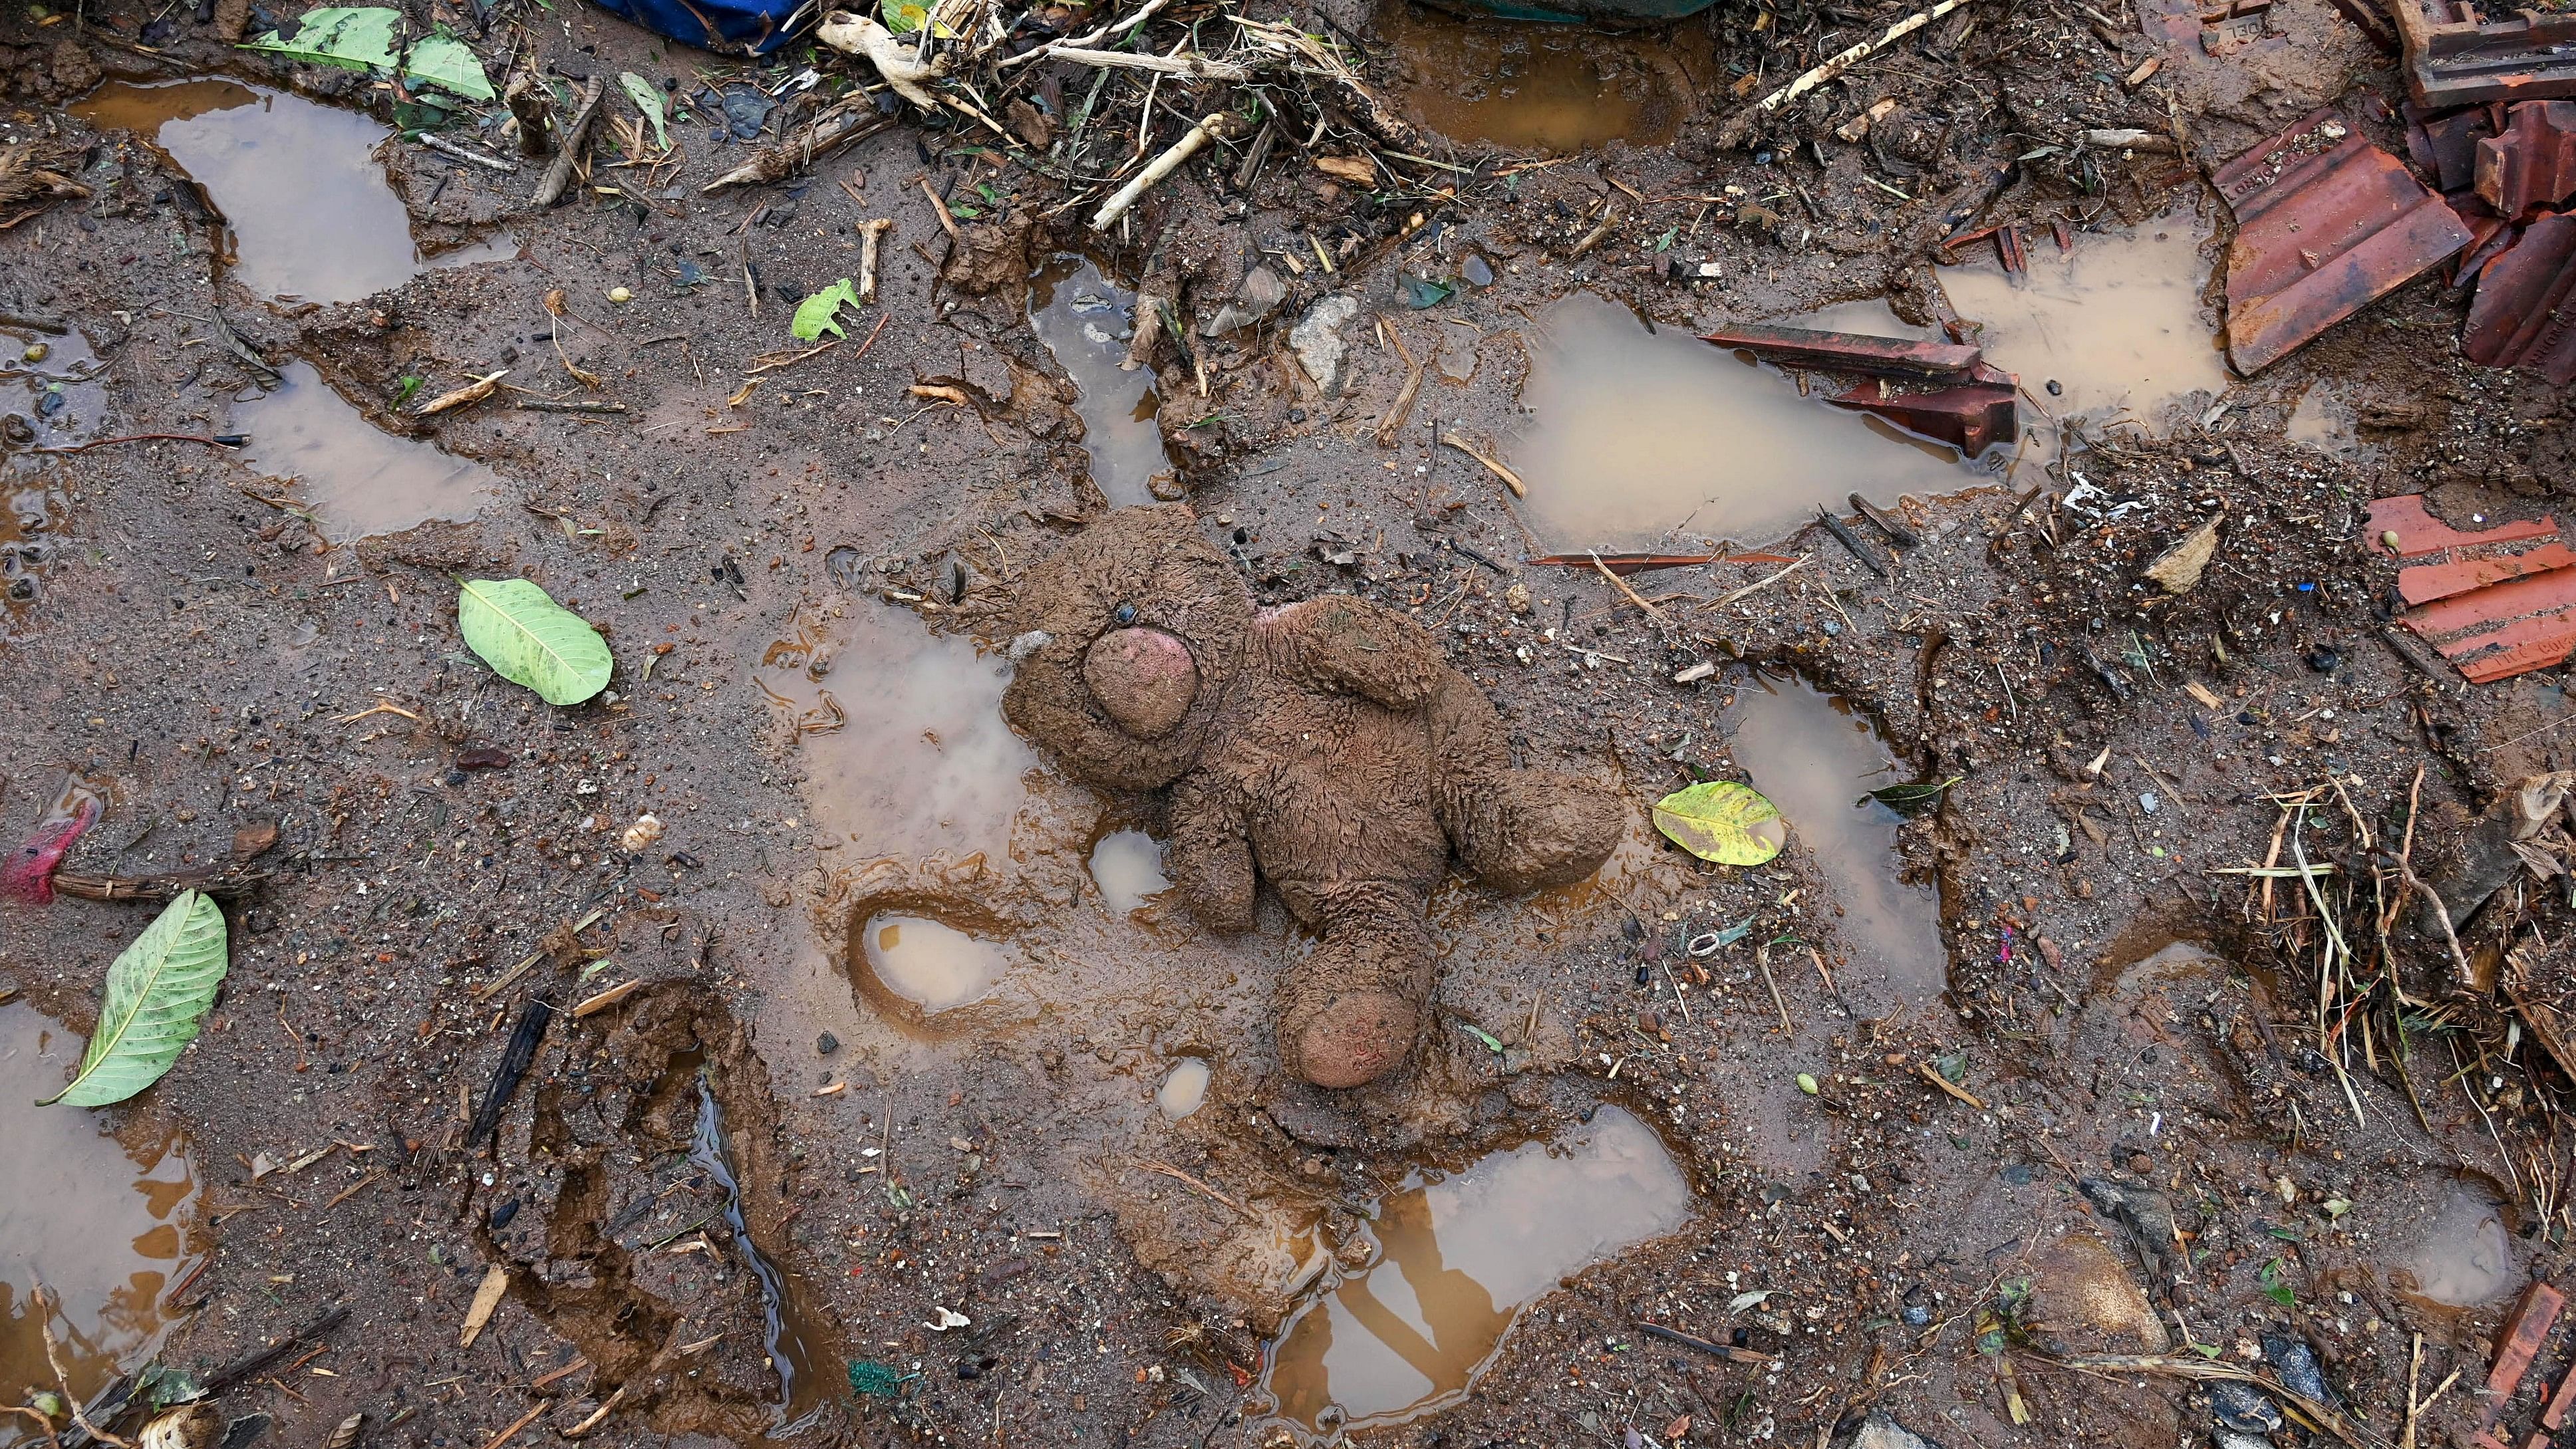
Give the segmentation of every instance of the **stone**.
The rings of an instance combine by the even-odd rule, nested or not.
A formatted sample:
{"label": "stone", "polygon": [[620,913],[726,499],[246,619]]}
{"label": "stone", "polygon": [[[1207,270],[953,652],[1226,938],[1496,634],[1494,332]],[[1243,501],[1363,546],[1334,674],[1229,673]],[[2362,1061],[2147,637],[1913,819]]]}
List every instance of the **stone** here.
{"label": "stone", "polygon": [[1337,294],[1318,301],[1290,331],[1290,343],[1304,371],[1327,398],[1340,395],[1346,348],[1339,329],[1357,314],[1358,302],[1348,295]]}
{"label": "stone", "polygon": [[1836,1449],[1940,1449],[1939,1445],[1908,1430],[1882,1410],[1873,1409],[1866,1414],[1854,1432],[1836,1442]]}

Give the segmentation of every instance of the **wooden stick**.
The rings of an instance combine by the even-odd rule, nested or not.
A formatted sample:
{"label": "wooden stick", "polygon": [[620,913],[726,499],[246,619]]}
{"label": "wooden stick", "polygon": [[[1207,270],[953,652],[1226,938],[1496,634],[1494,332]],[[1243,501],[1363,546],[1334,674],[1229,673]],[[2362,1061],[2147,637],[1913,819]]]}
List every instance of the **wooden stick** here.
{"label": "wooden stick", "polygon": [[861,239],[860,281],[858,294],[862,304],[875,302],[877,296],[881,239],[893,228],[894,222],[889,218],[879,218],[862,222],[858,229]]}
{"label": "wooden stick", "polygon": [[1140,70],[1227,82],[1240,82],[1249,79],[1253,73],[1249,67],[1230,61],[1213,60],[1199,55],[1166,56],[1144,53],[1077,48],[1059,45],[1052,48],[1051,58],[1097,67]]}
{"label": "wooden stick", "polygon": [[1764,578],[1702,606],[1703,612],[1720,608],[1745,598],[1768,587],[1805,564],[1814,556],[1810,553],[1801,556],[1789,564]]}
{"label": "wooden stick", "polygon": [[543,208],[556,204],[570,183],[587,135],[600,110],[605,81],[594,79],[584,92],[572,121],[565,127],[559,148],[531,199],[531,206]]}
{"label": "wooden stick", "polygon": [[927,176],[917,178],[917,183],[929,201],[939,222],[953,244],[961,246],[965,244],[960,230],[944,199],[930,187]]}
{"label": "wooden stick", "polygon": [[1740,145],[1756,121],[1773,113],[1819,86],[1835,79],[1856,63],[1959,8],[1968,0],[1942,0],[1931,8],[1899,20],[1873,40],[1863,41],[1827,59],[1729,120],[1722,129],[1719,138],[1720,146]]}
{"label": "wooden stick", "polygon": [[433,133],[423,132],[418,138],[424,146],[446,156],[505,174],[516,174],[520,168],[516,162],[486,154],[447,140]]}
{"label": "wooden stick", "polygon": [[1596,551],[1591,553],[1591,561],[1598,572],[1632,603],[1661,624],[1670,624],[1670,620],[1660,608],[1640,595],[1621,578],[1610,570]]}
{"label": "wooden stick", "polygon": [[1527,491],[1524,483],[1514,471],[1489,454],[1467,440],[1463,434],[1452,431],[1441,434],[1440,443],[1460,451],[1484,466],[1505,484],[1515,498],[1525,498]]}
{"label": "wooden stick", "polygon": [[1224,125],[1225,115],[1221,112],[1210,113],[1110,197],[1090,219],[1089,228],[1096,232],[1104,232],[1126,214],[1146,191],[1169,175],[1206,145]]}
{"label": "wooden stick", "polygon": [[1927,1081],[1946,1094],[1979,1111],[1987,1110],[1981,1100],[1944,1078],[1927,1062],[1917,1062],[1916,1069]]}

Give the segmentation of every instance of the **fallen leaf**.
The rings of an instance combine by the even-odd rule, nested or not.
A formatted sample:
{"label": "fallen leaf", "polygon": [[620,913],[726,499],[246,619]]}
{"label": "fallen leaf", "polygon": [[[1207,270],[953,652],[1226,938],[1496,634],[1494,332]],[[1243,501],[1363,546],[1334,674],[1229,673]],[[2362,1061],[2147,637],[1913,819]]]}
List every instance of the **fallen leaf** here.
{"label": "fallen leaf", "polygon": [[532,689],[552,705],[574,705],[594,697],[606,686],[612,671],[612,657],[604,640],[589,624],[553,600],[538,585],[524,579],[460,580],[459,625],[466,644],[502,677]]}
{"label": "fallen leaf", "polygon": [[[281,30],[242,44],[243,49],[268,52],[296,60],[358,70],[392,70],[402,17],[391,7],[324,7],[304,13],[291,40]],[[408,43],[401,70],[406,77],[472,100],[490,102],[498,98],[475,53],[464,42],[442,28]]]}
{"label": "fallen leaf", "polygon": [[222,910],[208,897],[192,889],[176,897],[109,968],[97,1024],[72,1083],[37,1105],[105,1106],[129,1099],[163,1076],[195,1037],[228,969],[228,936]]}
{"label": "fallen leaf", "polygon": [[662,92],[653,83],[632,72],[623,72],[619,78],[628,97],[653,127],[657,147],[666,152],[670,149],[666,125],[666,112]]}
{"label": "fallen leaf", "polygon": [[846,337],[846,331],[835,315],[844,304],[856,309],[860,304],[852,279],[842,278],[831,286],[809,296],[799,303],[791,320],[791,335],[799,340],[813,341],[827,331],[838,337]]}
{"label": "fallen leaf", "polygon": [[489,1267],[474,1296],[462,1325],[460,1336],[460,1347],[471,1347],[496,1310],[507,1288],[509,1278],[508,1269],[497,1263]]}
{"label": "fallen leaf", "polygon": [[1701,859],[1733,866],[1756,866],[1775,858],[1785,841],[1785,829],[1776,806],[1757,791],[1736,782],[1701,782],[1662,798],[1653,808],[1654,823],[1663,834]]}

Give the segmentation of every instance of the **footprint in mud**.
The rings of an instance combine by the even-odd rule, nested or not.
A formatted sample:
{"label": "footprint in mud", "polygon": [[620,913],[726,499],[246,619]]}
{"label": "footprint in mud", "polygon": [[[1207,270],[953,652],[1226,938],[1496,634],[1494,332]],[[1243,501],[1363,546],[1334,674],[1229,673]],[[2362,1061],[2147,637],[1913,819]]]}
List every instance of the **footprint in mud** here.
{"label": "footprint in mud", "polygon": [[428,521],[470,519],[504,489],[503,479],[481,464],[449,454],[434,444],[384,433],[326,383],[311,364],[296,360],[281,368],[278,388],[233,405],[227,425],[251,438],[240,454],[254,470],[293,489],[293,502],[333,543],[398,532]]}
{"label": "footprint in mud", "polygon": [[1652,1130],[1619,1107],[1604,1105],[1561,1142],[1534,1142],[1488,1155],[1454,1175],[1424,1178],[1379,1205],[1368,1237],[1375,1261],[1319,1294],[1291,1319],[1271,1354],[1261,1385],[1276,1415],[1313,1432],[1400,1423],[1454,1402],[1490,1363],[1522,1310],[1576,1272],[1680,1227],[1693,1210],[1690,1185]]}

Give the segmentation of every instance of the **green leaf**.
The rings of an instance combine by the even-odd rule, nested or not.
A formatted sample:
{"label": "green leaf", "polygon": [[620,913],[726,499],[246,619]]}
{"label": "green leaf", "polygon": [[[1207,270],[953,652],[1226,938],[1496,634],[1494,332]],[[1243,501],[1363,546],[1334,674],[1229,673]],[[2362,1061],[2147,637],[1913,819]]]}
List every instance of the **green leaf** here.
{"label": "green leaf", "polygon": [[[325,7],[305,13],[292,40],[281,31],[244,43],[242,48],[279,54],[296,60],[360,70],[395,68],[395,48],[402,21],[398,12],[388,6]],[[442,30],[412,42],[402,68],[404,76],[473,100],[490,102],[498,98],[475,53],[462,41]]]}
{"label": "green leaf", "polygon": [[550,704],[569,705],[588,700],[606,686],[613,666],[610,651],[601,636],[578,616],[558,604],[534,583],[521,579],[462,580],[458,608],[459,625],[466,644],[502,677],[532,689]]}
{"label": "green leaf", "polygon": [[422,376],[406,374],[400,378],[398,392],[393,404],[394,408],[398,409],[407,404],[423,385],[425,380]]}
{"label": "green leaf", "polygon": [[669,147],[666,124],[667,117],[662,92],[651,82],[633,72],[622,72],[620,79],[628,97],[653,127],[657,146],[666,151]]}
{"label": "green leaf", "polygon": [[1963,777],[1953,776],[1937,782],[1918,782],[1887,786],[1868,792],[1868,797],[1907,815],[1915,814],[1937,800],[1952,786],[1960,782]]}
{"label": "green leaf", "polygon": [[814,340],[827,330],[837,337],[846,337],[846,332],[835,315],[843,304],[856,308],[859,301],[852,279],[842,278],[833,285],[802,299],[791,320],[791,333],[798,340]]}
{"label": "green leaf", "polygon": [[228,967],[227,929],[221,910],[209,897],[192,890],[180,894],[113,963],[106,978],[98,1023],[71,1084],[39,1105],[105,1106],[127,1100],[161,1078],[198,1033],[202,1017],[211,1006]]}
{"label": "green leaf", "polygon": [[1796,1084],[1802,1093],[1812,1096],[1819,1095],[1820,1090],[1818,1080],[1810,1073],[1798,1073],[1795,1079]]}
{"label": "green leaf", "polygon": [[2276,1258],[2265,1262],[2258,1275],[2265,1295],[2281,1307],[2287,1308],[2295,1306],[2295,1293],[2285,1280],[2283,1261]]}
{"label": "green leaf", "polygon": [[1434,306],[1449,297],[1454,289],[1450,286],[1405,272],[1398,278],[1409,309],[1424,310]]}
{"label": "green leaf", "polygon": [[1699,858],[1731,866],[1756,866],[1774,859],[1784,843],[1786,831],[1775,805],[1749,786],[1732,782],[1700,782],[1665,797],[1653,807],[1654,823],[1663,834]]}
{"label": "green leaf", "polygon": [[902,35],[918,31],[928,18],[928,7],[920,0],[881,0],[878,13],[887,30],[896,35]]}
{"label": "green leaf", "polygon": [[1471,1024],[1463,1024],[1465,1029],[1489,1050],[1497,1054],[1503,1053],[1505,1049],[1503,1043],[1487,1032]]}

